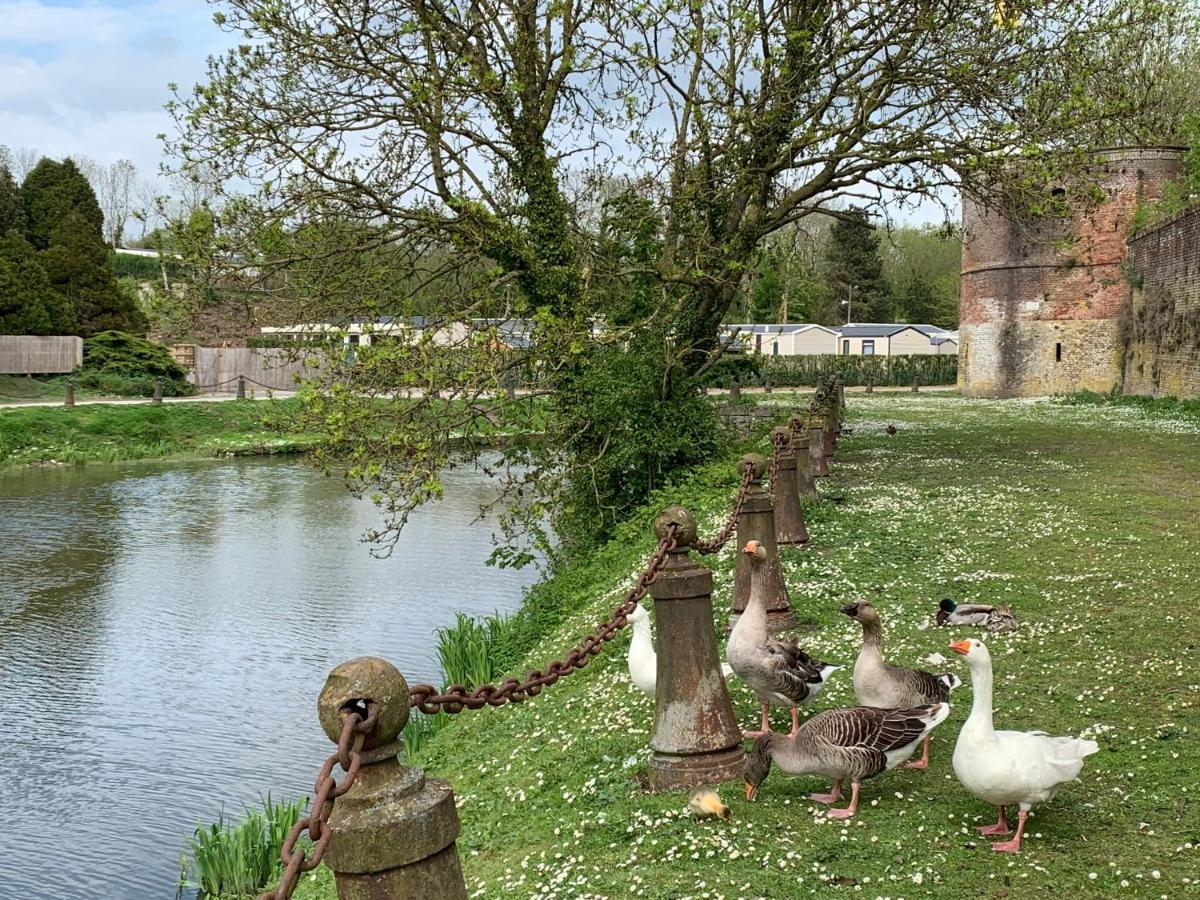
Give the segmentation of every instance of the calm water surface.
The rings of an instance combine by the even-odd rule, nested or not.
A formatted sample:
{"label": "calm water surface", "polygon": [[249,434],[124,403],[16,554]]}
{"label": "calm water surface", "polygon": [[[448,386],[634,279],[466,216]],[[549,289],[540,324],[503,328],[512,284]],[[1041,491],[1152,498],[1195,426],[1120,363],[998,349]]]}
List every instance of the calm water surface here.
{"label": "calm water surface", "polygon": [[5,823],[0,859],[0,898],[173,898],[180,850],[195,825],[241,809],[268,792],[283,798],[310,793],[316,766],[331,748],[315,720],[315,699],[331,666],[348,658],[371,653],[391,660],[413,681],[439,679],[432,629],[453,622],[455,609],[476,615],[515,608],[535,572],[498,571],[483,564],[491,550],[491,523],[471,523],[493,492],[483,475],[465,470],[449,474],[445,501],[416,513],[391,559],[373,559],[359,538],[377,519],[372,505],[351,499],[337,479],[326,479],[298,462],[256,459],[0,474],[0,803]]}

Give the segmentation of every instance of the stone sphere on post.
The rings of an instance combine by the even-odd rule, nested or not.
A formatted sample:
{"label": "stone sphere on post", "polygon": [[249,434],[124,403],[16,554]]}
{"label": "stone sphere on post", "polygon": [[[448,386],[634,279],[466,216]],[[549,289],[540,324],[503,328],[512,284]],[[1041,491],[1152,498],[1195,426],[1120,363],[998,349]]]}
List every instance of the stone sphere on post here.
{"label": "stone sphere on post", "polygon": [[[774,504],[771,496],[763,489],[762,480],[767,464],[765,458],[758,454],[746,454],[739,463],[739,471],[751,470],[753,479],[747,491],[737,526],[737,547],[743,547],[751,540],[757,540],[765,546],[769,556],[767,585],[768,589],[767,612],[768,627],[776,631],[794,627],[795,621],[779,563]],[[734,591],[731,605],[730,624],[731,628],[745,609],[749,599],[751,575],[749,556],[738,552],[734,580]]]}
{"label": "stone sphere on post", "polygon": [[687,508],[677,505],[665,508],[656,518],[653,527],[655,535],[661,540],[666,538],[671,525],[678,527],[677,538],[677,547],[682,548],[688,548],[695,544],[698,532],[698,526],[694,516]]}
{"label": "stone sphere on post", "polygon": [[330,839],[323,861],[334,873],[339,900],[378,900],[413,897],[465,900],[467,893],[456,847],[459,825],[452,787],[446,780],[427,777],[421,769],[404,765],[398,758],[403,746],[397,741],[409,717],[410,697],[406,679],[388,661],[375,657],[360,657],[341,664],[330,673],[318,699],[318,717],[323,730],[335,743],[340,736],[344,710],[373,704],[379,716],[361,751],[362,766],[348,791],[336,799],[329,820]]}
{"label": "stone sphere on post", "polygon": [[687,548],[697,535],[694,515],[679,506],[667,508],[655,521],[655,533],[662,540],[672,525],[680,527],[679,540],[648,589],[654,605],[657,640],[656,707],[650,743],[653,754],[648,768],[651,790],[664,791],[732,780],[740,775],[743,757],[740,732],[721,671],[713,620],[711,571],[692,560]]}
{"label": "stone sphere on post", "polygon": [[771,430],[771,438],[775,451],[774,476],[776,481],[770,485],[774,506],[777,544],[787,546],[803,546],[809,543],[809,535],[800,506],[797,478],[798,461],[793,448],[791,428],[778,427]]}

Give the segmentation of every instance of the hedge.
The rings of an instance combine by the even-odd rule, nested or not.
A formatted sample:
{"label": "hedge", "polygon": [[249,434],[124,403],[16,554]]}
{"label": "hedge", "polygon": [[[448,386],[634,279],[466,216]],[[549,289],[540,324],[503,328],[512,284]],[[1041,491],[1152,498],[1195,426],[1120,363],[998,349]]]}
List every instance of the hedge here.
{"label": "hedge", "polygon": [[795,356],[763,356],[759,365],[760,375],[755,384],[768,379],[773,386],[787,387],[798,386],[814,386],[833,373],[842,373],[846,386],[863,386],[869,382],[878,386],[911,386],[915,375],[920,385],[951,385],[957,382],[958,355],[921,354],[890,356],[858,356],[823,354]]}

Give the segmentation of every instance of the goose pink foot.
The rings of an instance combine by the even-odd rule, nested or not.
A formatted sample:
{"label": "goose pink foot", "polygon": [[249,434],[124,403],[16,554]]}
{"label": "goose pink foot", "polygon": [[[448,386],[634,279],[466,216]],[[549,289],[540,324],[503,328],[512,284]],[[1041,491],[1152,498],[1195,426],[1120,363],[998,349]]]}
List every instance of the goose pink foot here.
{"label": "goose pink foot", "polygon": [[1019,814],[1017,830],[1013,838],[1009,841],[993,843],[991,849],[997,852],[1014,853],[1019,852],[1021,844],[1021,840],[1026,820],[1027,812],[1023,810]]}
{"label": "goose pink foot", "polygon": [[906,763],[904,768],[926,769],[929,761],[929,755],[930,737],[926,736],[923,741],[923,747],[922,756],[918,759]]}
{"label": "goose pink foot", "polygon": [[1006,835],[1011,833],[1012,829],[1006,818],[1006,811],[1004,807],[999,807],[999,819],[995,824],[988,826],[977,826],[976,829],[979,834],[985,836],[991,836]]}
{"label": "goose pink foot", "polygon": [[827,815],[832,818],[837,819],[847,819],[853,817],[856,813],[860,786],[858,782],[852,782],[850,805],[846,808],[828,810]]}
{"label": "goose pink foot", "polygon": [[768,704],[762,704],[762,717],[760,730],[756,731],[743,731],[742,733],[744,738],[758,738],[763,736],[770,732],[769,713],[770,708]]}
{"label": "goose pink foot", "polygon": [[841,797],[841,788],[842,782],[839,780],[834,783],[832,791],[827,794],[810,793],[809,799],[819,803],[830,804],[838,801]]}

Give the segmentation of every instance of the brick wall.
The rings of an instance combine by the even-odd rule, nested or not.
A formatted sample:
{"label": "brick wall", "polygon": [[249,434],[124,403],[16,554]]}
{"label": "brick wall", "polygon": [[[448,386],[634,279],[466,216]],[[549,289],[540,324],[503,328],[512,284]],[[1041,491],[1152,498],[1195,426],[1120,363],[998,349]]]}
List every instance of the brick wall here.
{"label": "brick wall", "polygon": [[1104,392],[1120,387],[1122,358],[1120,322],[1130,300],[1131,286],[1125,275],[1126,235],[1137,202],[1159,197],[1164,183],[1180,174],[1180,153],[1169,149],[1107,151],[1078,183],[1047,188],[1064,190],[1068,199],[1083,198],[1072,216],[1020,220],[963,197],[964,240],[960,289],[960,390],[971,396],[1031,396],[1087,389]]}
{"label": "brick wall", "polygon": [[1200,398],[1200,206],[1196,206],[1129,240],[1131,267],[1136,276],[1130,312],[1123,324],[1123,337],[1127,340],[1123,386],[1126,393],[1153,396],[1172,396],[1189,399]]}

